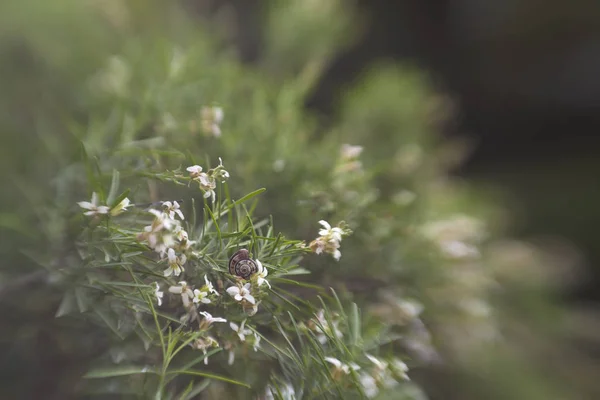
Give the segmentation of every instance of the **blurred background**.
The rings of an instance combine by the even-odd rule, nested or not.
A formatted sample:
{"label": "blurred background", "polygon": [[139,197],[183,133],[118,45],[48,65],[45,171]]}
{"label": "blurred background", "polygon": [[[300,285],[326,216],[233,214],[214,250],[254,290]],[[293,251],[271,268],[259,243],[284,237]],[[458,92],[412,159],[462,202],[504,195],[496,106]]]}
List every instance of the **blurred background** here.
{"label": "blurred background", "polygon": [[[583,379],[571,384],[571,399],[600,397],[600,385],[595,382],[600,371],[600,251],[600,136],[600,2],[587,0],[569,2],[532,0],[493,2],[470,0],[358,0],[347,2],[352,32],[327,63],[303,106],[324,126],[334,123],[347,90],[381,62],[409,65],[425,72],[448,103],[448,117],[441,126],[442,136],[461,145],[467,156],[453,167],[452,173],[474,185],[511,212],[506,223],[512,235],[552,248],[564,261],[558,271],[548,266],[547,274],[554,275],[551,298],[568,309],[573,330],[567,338],[568,352],[537,354],[550,372],[564,363]],[[41,177],[50,172],[30,161],[39,153],[19,145],[32,137],[22,136],[23,127],[32,127],[41,116],[28,106],[36,100],[53,110],[56,97],[82,106],[60,83],[82,81],[86,73],[105,62],[102,58],[116,36],[91,24],[95,19],[67,6],[45,9],[41,2],[27,1],[31,9],[12,0],[0,7],[0,67],[0,122],[9,121],[0,133],[3,174],[0,183],[5,189],[14,184],[10,177],[12,171]],[[250,67],[268,72],[274,66],[262,64],[274,40],[267,36],[268,15],[277,1],[239,0],[180,0],[181,7],[202,27],[218,32],[223,47],[233,46],[237,58]],[[30,359],[14,368],[11,350],[36,353],[38,349],[11,349],[8,329],[3,334],[2,385],[9,386],[12,381],[54,364],[73,371],[64,387],[76,386],[80,367],[93,354],[96,343],[83,337],[80,342],[67,344],[55,353],[40,350],[57,345],[53,340],[36,342],[43,357]],[[484,379],[457,387],[457,376],[444,370],[434,371],[424,379],[440,383],[430,394],[432,399],[474,399],[488,396]],[[13,232],[20,226],[13,216],[14,207],[25,208],[13,192],[2,194],[1,249],[7,254],[16,247]],[[22,300],[13,298],[5,276],[0,296],[4,306],[2,328],[22,324],[22,317],[16,311]],[[119,0],[88,1],[120,25]],[[55,399],[63,395],[50,373],[37,381],[35,394],[41,398],[50,387]],[[145,23],[131,29],[131,35],[152,30],[152,24],[160,25],[163,15],[149,11]],[[494,383],[501,385],[518,379],[519,371],[514,369]],[[308,52],[321,47],[317,31],[312,42],[303,43]],[[88,41],[106,45],[103,53],[81,44]],[[36,284],[36,275],[27,275],[18,288]],[[69,77],[54,64],[70,63]],[[144,15],[145,3],[136,1],[134,11]],[[54,318],[54,311],[39,307],[44,318]],[[6,257],[3,261],[16,265],[24,259]],[[289,69],[294,69],[294,54],[289,54]],[[497,391],[495,399],[514,398]],[[91,329],[68,323],[67,329]],[[36,188],[30,188],[30,197],[36,197]],[[29,240],[26,231],[19,240]],[[318,11],[319,2],[310,0]],[[32,52],[25,44],[34,43]],[[28,329],[17,331],[26,336]]]}
{"label": "blurred background", "polygon": [[[432,74],[439,90],[451,97],[454,102],[454,119],[444,127],[444,135],[463,138],[469,143],[468,157],[454,172],[483,185],[501,189],[516,216],[512,229],[515,234],[526,236],[559,236],[575,244],[585,258],[584,278],[563,294],[565,300],[592,305],[600,300],[600,236],[597,232],[600,219],[600,118],[600,3],[590,0],[568,2],[535,0],[492,2],[469,0],[422,1],[418,0],[359,0],[348,4],[357,8],[353,22],[357,33],[351,44],[334,59],[306,104],[308,108],[326,116],[334,113],[345,88],[349,86],[374,64],[386,60],[414,64]],[[264,38],[261,34],[265,3],[260,1],[186,1],[188,7],[213,18],[229,11],[235,19],[238,29],[230,38],[237,46],[240,58],[249,63],[259,59]]]}

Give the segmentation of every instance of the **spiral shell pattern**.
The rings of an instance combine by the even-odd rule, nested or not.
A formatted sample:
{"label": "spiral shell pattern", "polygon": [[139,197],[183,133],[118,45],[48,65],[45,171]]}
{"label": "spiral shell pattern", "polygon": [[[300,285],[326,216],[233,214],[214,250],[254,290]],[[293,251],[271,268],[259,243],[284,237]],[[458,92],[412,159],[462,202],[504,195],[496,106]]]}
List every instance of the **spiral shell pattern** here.
{"label": "spiral shell pattern", "polygon": [[229,261],[229,272],[233,275],[240,277],[244,279],[248,279],[251,275],[257,272],[258,268],[256,262],[249,257],[249,253],[247,249],[241,249],[233,254]]}

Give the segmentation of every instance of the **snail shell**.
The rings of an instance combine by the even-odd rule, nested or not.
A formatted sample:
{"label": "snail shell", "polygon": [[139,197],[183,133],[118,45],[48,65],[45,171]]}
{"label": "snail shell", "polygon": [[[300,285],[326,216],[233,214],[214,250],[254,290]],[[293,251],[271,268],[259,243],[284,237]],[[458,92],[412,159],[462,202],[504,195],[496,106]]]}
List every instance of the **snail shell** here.
{"label": "snail shell", "polygon": [[229,272],[233,275],[240,277],[244,279],[248,279],[251,275],[257,272],[258,268],[256,262],[249,257],[249,251],[246,249],[241,249],[233,254],[229,261]]}

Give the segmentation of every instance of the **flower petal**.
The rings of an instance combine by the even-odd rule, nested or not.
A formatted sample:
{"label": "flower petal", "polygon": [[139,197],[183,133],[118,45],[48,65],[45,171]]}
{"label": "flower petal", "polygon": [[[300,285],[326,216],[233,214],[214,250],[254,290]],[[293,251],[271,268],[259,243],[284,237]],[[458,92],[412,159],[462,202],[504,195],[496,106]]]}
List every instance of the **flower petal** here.
{"label": "flower petal", "polygon": [[331,225],[326,221],[324,220],[320,220],[319,223],[320,224],[326,229],[329,230],[331,229]]}

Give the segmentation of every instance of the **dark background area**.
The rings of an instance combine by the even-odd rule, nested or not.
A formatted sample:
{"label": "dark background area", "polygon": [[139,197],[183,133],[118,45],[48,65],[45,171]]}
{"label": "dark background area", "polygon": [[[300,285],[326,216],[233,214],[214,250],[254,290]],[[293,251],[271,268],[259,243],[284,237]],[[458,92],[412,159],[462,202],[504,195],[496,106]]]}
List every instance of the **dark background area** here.
{"label": "dark background area", "polygon": [[[352,46],[337,57],[328,69],[306,106],[326,116],[335,112],[338,96],[372,64],[383,61],[417,64],[430,72],[442,91],[449,94],[457,105],[457,114],[444,133],[450,137],[464,137],[473,144],[473,150],[456,173],[479,184],[504,190],[515,217],[511,227],[514,234],[527,238],[539,235],[553,235],[570,241],[580,249],[585,264],[577,284],[566,288],[562,294],[570,301],[579,303],[600,302],[600,235],[597,230],[600,223],[600,136],[600,2],[589,0],[567,2],[552,0],[512,0],[497,2],[473,0],[359,0],[357,16],[364,33]],[[260,54],[261,1],[232,0],[239,30],[234,39],[244,60],[251,62]],[[209,1],[189,4],[202,9],[218,7],[223,3]]]}

